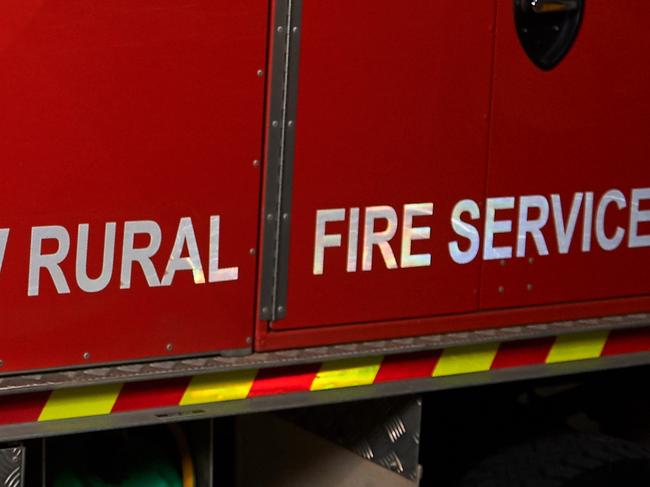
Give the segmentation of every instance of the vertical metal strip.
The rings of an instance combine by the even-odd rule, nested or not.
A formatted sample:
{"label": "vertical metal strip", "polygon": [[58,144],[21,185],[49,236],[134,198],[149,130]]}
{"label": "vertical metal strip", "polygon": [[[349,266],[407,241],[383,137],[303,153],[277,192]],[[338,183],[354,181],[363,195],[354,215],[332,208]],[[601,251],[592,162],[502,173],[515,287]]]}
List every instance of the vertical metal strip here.
{"label": "vertical metal strip", "polygon": [[274,319],[283,319],[286,314],[286,308],[288,281],[291,212],[292,208],[292,193],[295,155],[299,68],[301,38],[302,0],[291,0],[289,51],[289,60],[286,85],[287,91],[285,117],[285,136],[281,195],[281,214],[278,247],[279,245],[276,267],[276,280],[274,310]]}
{"label": "vertical metal strip", "polygon": [[260,318],[264,320],[274,320],[283,318],[286,310],[286,292],[288,273],[290,218],[296,119],[300,22],[302,1],[298,0],[277,0],[275,7],[275,22],[273,28],[273,42],[270,107],[267,162],[267,181],[265,201],[263,264],[261,283],[261,307]]}

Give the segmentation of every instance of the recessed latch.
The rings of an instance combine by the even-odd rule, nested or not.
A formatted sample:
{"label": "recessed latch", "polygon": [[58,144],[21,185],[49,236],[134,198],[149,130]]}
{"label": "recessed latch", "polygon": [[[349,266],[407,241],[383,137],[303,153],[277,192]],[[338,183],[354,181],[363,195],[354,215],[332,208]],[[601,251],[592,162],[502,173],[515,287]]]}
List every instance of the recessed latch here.
{"label": "recessed latch", "polygon": [[543,70],[550,70],[557,66],[571,49],[579,33],[584,6],[584,0],[514,0],[515,20],[519,38],[526,53],[533,63]]}

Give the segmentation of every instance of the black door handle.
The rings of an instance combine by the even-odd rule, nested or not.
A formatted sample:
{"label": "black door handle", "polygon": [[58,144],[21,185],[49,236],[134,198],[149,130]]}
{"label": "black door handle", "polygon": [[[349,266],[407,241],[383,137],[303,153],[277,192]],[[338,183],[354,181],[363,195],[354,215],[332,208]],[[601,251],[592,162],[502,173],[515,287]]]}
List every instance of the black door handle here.
{"label": "black door handle", "polygon": [[523,3],[525,9],[526,4],[534,13],[553,13],[573,11],[579,9],[579,4],[578,0],[531,0]]}
{"label": "black door handle", "polygon": [[550,70],[557,66],[571,49],[579,32],[582,19],[585,0],[514,0],[515,20],[518,36],[525,51],[529,58],[542,70]]}

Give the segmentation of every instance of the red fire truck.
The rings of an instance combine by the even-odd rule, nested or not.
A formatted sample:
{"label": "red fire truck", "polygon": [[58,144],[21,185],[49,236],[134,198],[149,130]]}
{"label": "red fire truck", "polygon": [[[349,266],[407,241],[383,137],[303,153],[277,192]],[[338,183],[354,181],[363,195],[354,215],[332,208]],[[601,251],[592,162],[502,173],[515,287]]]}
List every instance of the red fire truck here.
{"label": "red fire truck", "polygon": [[[429,485],[447,485],[417,452],[419,425],[447,403],[450,417],[473,402],[476,424],[497,423],[487,404],[506,400],[506,389],[468,386],[515,381],[513,388],[544,376],[555,403],[586,384],[641,383],[638,366],[650,363],[650,72],[649,3],[596,0],[478,0],[471,2],[359,0],[4,0],[0,5],[0,294],[2,301],[0,356],[0,436],[8,485],[65,485],[51,476],[53,458],[93,453],[74,439],[113,445],[106,435],[132,435],[136,426],[171,424],[186,485],[220,485],[215,450],[241,466],[245,485],[411,485],[424,473]],[[609,475],[648,471],[650,453],[628,440],[582,431],[523,436],[469,472],[464,485],[552,485],[595,485]],[[559,464],[583,451],[595,452],[565,478],[588,483],[544,483],[529,472],[561,472]],[[526,474],[495,468],[500,465],[533,464]],[[458,392],[428,400],[430,391],[462,387]],[[422,429],[422,444],[441,433]],[[555,383],[570,373],[572,386]],[[336,444],[357,450],[351,457]]]}

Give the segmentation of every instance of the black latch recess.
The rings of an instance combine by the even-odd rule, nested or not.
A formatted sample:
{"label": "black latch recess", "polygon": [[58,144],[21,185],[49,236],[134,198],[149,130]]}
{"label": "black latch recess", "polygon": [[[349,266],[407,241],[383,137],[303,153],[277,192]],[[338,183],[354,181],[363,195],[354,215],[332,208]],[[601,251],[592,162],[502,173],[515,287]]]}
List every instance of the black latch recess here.
{"label": "black latch recess", "polygon": [[514,0],[514,10],[517,32],[522,45],[529,58],[542,70],[550,70],[559,64],[572,47],[579,31],[583,14],[584,0]]}

